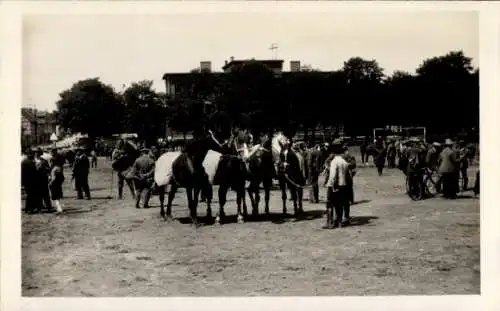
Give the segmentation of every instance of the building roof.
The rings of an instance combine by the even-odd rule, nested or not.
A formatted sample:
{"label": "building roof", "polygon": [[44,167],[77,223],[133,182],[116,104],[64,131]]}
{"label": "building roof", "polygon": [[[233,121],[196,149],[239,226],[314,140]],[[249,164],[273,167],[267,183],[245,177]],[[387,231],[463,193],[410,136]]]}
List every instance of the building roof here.
{"label": "building roof", "polygon": [[269,65],[273,67],[278,66],[281,68],[284,62],[284,60],[262,60],[250,59],[246,59],[244,60],[232,60],[226,63],[222,68],[224,71],[231,67],[235,65],[240,65],[246,62],[250,62],[251,61],[266,64],[264,65]]}

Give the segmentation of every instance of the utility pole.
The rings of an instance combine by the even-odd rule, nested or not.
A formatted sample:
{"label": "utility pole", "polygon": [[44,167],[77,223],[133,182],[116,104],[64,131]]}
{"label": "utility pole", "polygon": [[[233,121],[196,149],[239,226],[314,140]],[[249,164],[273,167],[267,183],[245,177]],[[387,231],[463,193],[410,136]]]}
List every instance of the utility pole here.
{"label": "utility pole", "polygon": [[277,44],[274,43],[273,42],[269,48],[272,52],[272,59],[277,59],[277,51],[278,47]]}

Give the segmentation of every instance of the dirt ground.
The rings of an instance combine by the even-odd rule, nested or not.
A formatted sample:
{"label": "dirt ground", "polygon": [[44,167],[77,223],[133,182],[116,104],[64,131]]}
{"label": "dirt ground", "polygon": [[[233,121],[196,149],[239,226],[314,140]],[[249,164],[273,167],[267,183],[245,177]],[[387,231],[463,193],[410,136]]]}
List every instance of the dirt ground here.
{"label": "dirt ground", "polygon": [[[113,199],[106,198],[110,193],[112,175],[109,163],[101,158],[98,169],[92,169],[90,178],[93,200],[76,200],[71,184],[69,169],[65,170],[67,180],[65,184],[64,215],[43,214],[22,216],[22,296],[97,296],[101,297],[148,296],[203,296],[352,295],[413,295],[480,294],[480,278],[479,200],[471,197],[471,191],[463,193],[461,198],[453,201],[435,198],[413,203],[404,193],[404,178],[398,170],[387,170],[382,177],[378,177],[373,167],[360,168],[355,179],[355,204],[352,208],[353,226],[341,229],[323,230],[324,188],[320,193],[322,204],[312,204],[305,201],[304,208],[308,215],[306,220],[278,222],[277,217],[239,224],[232,218],[231,223],[220,226],[205,226],[195,229],[183,219],[188,215],[185,194],[181,191],[176,198],[173,213],[181,222],[167,223],[160,219],[158,198],[153,196],[150,209],[136,209],[127,188],[124,200],[117,200],[117,187],[113,187]],[[281,199],[278,191],[272,191],[271,212],[281,213]],[[228,215],[235,215],[235,195],[231,193],[225,210]],[[469,175],[474,183],[476,167],[471,167]],[[205,203],[200,203],[199,214],[205,216]],[[212,208],[218,208],[217,201]]]}

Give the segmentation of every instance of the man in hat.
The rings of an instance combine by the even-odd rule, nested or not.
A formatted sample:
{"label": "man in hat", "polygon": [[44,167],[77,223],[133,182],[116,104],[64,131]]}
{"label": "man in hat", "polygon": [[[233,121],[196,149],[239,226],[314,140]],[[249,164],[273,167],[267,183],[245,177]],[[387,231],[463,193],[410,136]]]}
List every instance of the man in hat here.
{"label": "man in hat", "polygon": [[50,164],[43,156],[44,151],[40,148],[38,148],[35,153],[35,161],[37,172],[36,176],[37,176],[36,180],[38,189],[40,194],[40,197],[45,207],[48,211],[52,211],[52,203],[50,197],[49,186]]}
{"label": "man in hat", "polygon": [[322,170],[322,164],[321,159],[322,155],[321,150],[319,146],[312,146],[307,153],[307,166],[308,170],[307,170],[309,182],[312,187],[311,188],[309,197],[311,203],[315,203],[315,204],[319,203],[319,186],[318,182],[319,180],[319,176]]}
{"label": "man in hat", "polygon": [[91,199],[90,195],[90,191],[88,183],[88,178],[90,167],[90,162],[87,156],[84,152],[83,148],[79,147],[76,151],[76,155],[75,160],[73,167],[73,175],[75,182],[75,186],[77,193],[77,199],[83,199],[83,194],[84,192],[86,197],[89,201]]}
{"label": "man in hat", "polygon": [[[329,166],[329,172],[326,184],[327,190],[327,202],[326,206],[327,210],[327,224],[324,228],[331,229],[336,228],[342,225],[345,226],[349,224],[350,215],[348,175],[349,173],[349,163],[343,159],[343,155],[344,151],[341,144],[335,141],[332,145],[332,149],[334,156]],[[346,220],[342,223],[342,217]],[[335,210],[335,221],[334,218],[334,208]]]}
{"label": "man in hat", "polygon": [[151,155],[151,150],[144,148],[141,151],[141,155],[136,159],[133,166],[134,178],[134,182],[136,193],[136,202],[135,207],[140,209],[140,202],[143,192],[145,192],[143,208],[148,208],[152,189],[154,182],[154,178],[155,162]]}
{"label": "man in hat", "polygon": [[438,171],[441,176],[442,187],[443,197],[448,199],[452,199],[456,198],[458,191],[458,182],[459,160],[457,153],[453,148],[454,142],[450,139],[446,139],[444,145],[445,146],[439,157],[439,167]]}
{"label": "man in hat", "polygon": [[25,213],[32,213],[41,209],[42,201],[40,196],[40,192],[37,183],[37,170],[35,162],[35,156],[34,151],[29,147],[25,152],[26,157],[22,160],[21,165],[21,184],[26,194],[25,207]]}

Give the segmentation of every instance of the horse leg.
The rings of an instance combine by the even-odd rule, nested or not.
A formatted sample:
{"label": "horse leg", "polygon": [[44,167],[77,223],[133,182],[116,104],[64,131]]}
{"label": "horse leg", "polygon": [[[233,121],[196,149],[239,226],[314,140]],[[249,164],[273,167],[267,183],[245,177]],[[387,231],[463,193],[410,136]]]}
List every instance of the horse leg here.
{"label": "horse leg", "polygon": [[260,194],[259,183],[256,183],[255,186],[254,190],[255,200],[255,216],[258,216],[259,210],[260,198]]}
{"label": "horse leg", "polygon": [[136,196],[134,185],[132,179],[125,179],[127,184],[129,188],[133,198],[137,197]]}
{"label": "horse leg", "polygon": [[242,223],[244,223],[244,217],[245,216],[247,216],[246,206],[244,207],[244,216],[243,216],[241,212],[242,205],[242,201],[244,201],[245,197],[245,190],[244,183],[243,185],[238,187],[236,192],[237,196],[237,222],[241,224]]}
{"label": "horse leg", "polygon": [[199,195],[199,190],[197,193],[194,189],[196,188],[190,187],[186,187],[186,191],[190,213],[190,217],[193,225],[197,228],[200,224],[197,218],[197,203],[198,199],[197,195]]}
{"label": "horse leg", "polygon": [[165,218],[165,208],[164,204],[165,196],[165,190],[166,186],[160,186],[157,188],[160,204],[160,216],[163,218]]}
{"label": "horse leg", "polygon": [[212,213],[211,204],[213,197],[213,190],[211,185],[209,185],[205,191],[205,197],[207,206],[207,210],[206,212],[209,223],[212,223],[213,219]]}
{"label": "horse leg", "polygon": [[237,199],[239,194],[241,197],[241,203],[243,207],[243,213],[244,217],[246,217],[248,216],[248,212],[246,202],[246,189],[245,184],[244,182],[239,191],[238,189],[237,195]]}
{"label": "horse leg", "polygon": [[297,217],[298,215],[298,208],[297,199],[298,195],[297,194],[298,190],[297,187],[293,186],[290,185],[289,187],[291,198],[293,202],[294,210],[294,217]]}
{"label": "horse leg", "polygon": [[228,186],[224,184],[225,185],[221,184],[222,185],[219,185],[218,195],[219,199],[219,210],[216,215],[215,223],[219,225],[221,224],[221,217],[222,219],[225,215],[224,210],[224,206],[226,202],[226,198],[228,190]]}
{"label": "horse leg", "polygon": [[279,181],[282,197],[282,202],[283,216],[286,216],[287,210],[286,204],[287,196],[286,189],[287,191],[287,186],[285,182],[286,181],[281,180]]}
{"label": "horse leg", "polygon": [[298,208],[299,214],[302,214],[303,212],[303,188],[301,187],[300,186],[297,190]]}
{"label": "horse leg", "polygon": [[[173,200],[177,191],[177,186],[173,185],[171,185],[170,188],[170,190],[168,194],[167,208],[166,211],[165,220],[168,221],[173,219],[172,217],[172,213],[171,211]],[[166,189],[166,186],[164,186],[164,189]]]}
{"label": "horse leg", "polygon": [[269,207],[270,193],[272,185],[272,179],[270,180],[264,181],[264,185],[265,205],[265,212],[268,216],[269,214]]}
{"label": "horse leg", "polygon": [[250,199],[252,210],[252,215],[255,215],[256,210],[254,194],[253,184],[251,184],[249,188],[247,190],[248,195]]}

